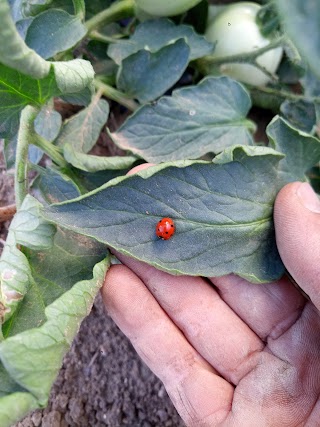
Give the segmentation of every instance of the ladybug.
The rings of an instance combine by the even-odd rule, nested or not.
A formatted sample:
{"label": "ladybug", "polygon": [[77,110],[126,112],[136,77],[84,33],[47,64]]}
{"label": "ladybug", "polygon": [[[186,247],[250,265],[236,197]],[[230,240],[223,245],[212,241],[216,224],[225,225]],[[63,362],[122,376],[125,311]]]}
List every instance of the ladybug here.
{"label": "ladybug", "polygon": [[166,240],[170,239],[173,235],[175,231],[175,226],[173,220],[170,218],[167,217],[163,218],[157,223],[156,228],[156,235],[160,238],[164,240]]}

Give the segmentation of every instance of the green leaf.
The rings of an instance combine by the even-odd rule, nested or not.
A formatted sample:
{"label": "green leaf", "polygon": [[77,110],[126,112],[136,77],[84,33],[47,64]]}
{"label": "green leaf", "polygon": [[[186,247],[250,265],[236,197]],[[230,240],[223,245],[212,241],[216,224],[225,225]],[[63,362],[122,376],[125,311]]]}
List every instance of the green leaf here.
{"label": "green leaf", "polygon": [[0,423],[1,427],[12,427],[15,422],[16,422],[33,410],[39,407],[37,401],[32,394],[24,392],[17,392],[0,398]]}
{"label": "green leaf", "polygon": [[56,141],[58,145],[63,147],[64,155],[65,159],[76,168],[89,172],[94,172],[107,169],[124,169],[131,166],[137,160],[135,156],[117,157],[105,157],[85,154],[91,150],[97,141],[100,133],[107,120],[109,112],[109,104],[104,100],[97,97],[92,100],[91,104],[67,121]]}
{"label": "green leaf", "polygon": [[96,142],[103,127],[106,123],[109,113],[109,106],[108,102],[98,97],[95,97],[89,106],[70,118],[70,119],[66,121],[59,136],[56,141],[56,144],[63,148],[69,145],[74,148],[75,151],[86,153],[92,149]]}
{"label": "green leaf", "polygon": [[174,43],[183,37],[190,49],[190,53],[189,60],[193,60],[210,54],[213,49],[213,45],[206,40],[203,36],[197,35],[191,26],[183,25],[175,25],[172,21],[165,19],[159,19],[155,20],[148,20],[137,26],[136,30],[129,40],[121,40],[109,45],[108,54],[119,66],[125,58],[141,50],[147,50],[154,53],[166,46]]}
{"label": "green leaf", "polygon": [[58,96],[62,93],[73,93],[82,90],[92,83],[94,72],[91,65],[88,61],[80,60],[74,60],[72,61],[54,63],[50,72],[45,78],[39,80],[23,75],[18,71],[0,64],[0,91],[1,95],[0,104],[0,137],[9,138],[15,135],[19,126],[20,113],[25,106],[32,105],[39,108],[54,96]]}
{"label": "green leaf", "polygon": [[33,181],[32,189],[37,192],[37,198],[41,197],[41,202],[48,204],[56,203],[75,198],[80,195],[79,189],[75,183],[67,176],[61,172],[57,170],[50,168],[43,168],[38,166],[34,169],[37,171],[38,175],[34,182]]}
{"label": "green leaf", "polygon": [[284,183],[296,181],[306,181],[306,171],[320,161],[320,140],[317,138],[295,128],[281,118],[276,116],[267,127],[267,134],[269,138],[271,147],[285,154],[285,158],[279,163],[279,175]]}
{"label": "green leaf", "polygon": [[60,114],[52,108],[46,104],[41,110],[37,116],[34,122],[34,128],[37,134],[38,134],[48,141],[51,142],[55,140],[59,133],[61,128],[62,122],[62,118]]}
{"label": "green leaf", "polygon": [[250,98],[247,92],[241,84],[227,77],[214,78],[210,77],[203,80],[196,86],[175,90],[171,97],[163,97],[156,104],[142,107],[125,122],[116,132],[111,134],[113,141],[124,150],[128,150],[150,162],[156,163],[166,161],[172,161],[182,159],[195,159],[211,152],[217,153],[234,144],[252,145],[253,141],[250,131],[254,128],[254,124],[245,118],[251,106]]}
{"label": "green leaf", "polygon": [[46,321],[42,326],[28,330],[6,339],[0,343],[0,358],[5,368],[13,379],[19,384],[29,391],[37,398],[39,405],[45,405],[53,382],[61,366],[63,358],[79,328],[82,320],[90,311],[95,296],[102,284],[109,264],[109,260],[104,260],[95,266],[93,272],[93,279],[79,282],[52,303],[45,308]]}
{"label": "green leaf", "polygon": [[30,267],[24,254],[16,248],[15,240],[10,231],[0,260],[0,273],[1,277],[0,286],[0,320],[2,324],[12,317],[18,307],[29,289],[31,281],[32,281]]}
{"label": "green leaf", "polygon": [[[283,155],[269,148],[236,146],[230,151],[226,159],[233,161],[218,164],[198,161],[183,161],[170,165],[156,166],[127,177],[116,179],[88,195],[69,202],[45,208],[43,213],[45,218],[71,230],[94,238],[109,245],[119,251],[173,274],[182,274],[206,276],[218,276],[233,272],[253,282],[265,282],[279,278],[283,274],[284,268],[276,248],[272,217],[274,200],[279,189],[277,170],[277,165]],[[158,239],[155,233],[156,224],[163,217],[169,216],[175,221],[176,231],[173,237],[166,241]]]}
{"label": "green leaf", "polygon": [[320,3],[316,0],[291,0],[289,6],[287,0],[276,0],[275,3],[277,7],[285,30],[299,50],[302,57],[306,59],[314,73],[320,78]]}
{"label": "green leaf", "polygon": [[20,113],[24,107],[28,105],[39,106],[45,104],[47,100],[53,96],[58,94],[59,90],[54,80],[54,74],[52,70],[47,77],[40,80],[36,80],[28,76],[24,76],[18,71],[12,69],[0,64],[0,91],[1,95],[0,104],[0,137],[11,137],[16,134],[19,124]]}
{"label": "green leaf", "polygon": [[112,170],[111,169],[95,172],[94,173],[90,172],[90,173],[76,169],[73,172],[77,178],[77,182],[80,182],[81,184],[86,190],[81,193],[84,194],[90,191],[94,190],[103,185],[109,181],[117,177],[126,175],[131,168],[124,169],[120,169]]}
{"label": "green leaf", "polygon": [[56,9],[49,9],[36,16],[30,25],[27,32],[25,41],[27,45],[45,59],[52,57],[58,53],[66,50],[72,47],[84,37],[86,33],[86,29],[78,16],[73,16],[62,10]]}
{"label": "green leaf", "polygon": [[48,75],[50,68],[50,63],[45,60],[33,50],[29,48],[19,34],[12,19],[9,5],[6,0],[1,0],[0,3],[0,63],[17,70],[22,73],[32,77],[36,79],[40,79]]}
{"label": "green leaf", "polygon": [[153,100],[162,95],[178,81],[187,67],[189,60],[190,49],[184,39],[180,39],[154,53],[146,49],[142,49],[126,58],[122,61],[117,78],[117,84],[118,88],[133,98],[138,99],[142,104]]}
{"label": "green leaf", "polygon": [[54,70],[55,78],[57,85],[59,89],[63,95],[69,94],[73,94],[81,92],[88,88],[92,84],[94,76],[94,71],[92,66],[89,61],[79,59],[63,62],[54,62],[52,63]]}
{"label": "green leaf", "polygon": [[316,124],[316,111],[314,103],[303,99],[304,100],[292,101],[287,100],[281,105],[280,110],[285,119],[290,122],[292,126],[306,132],[311,133],[313,129]]}
{"label": "green leaf", "polygon": [[27,195],[24,200],[21,207],[14,217],[10,226],[10,229],[14,236],[16,243],[23,245],[34,250],[49,249],[53,246],[53,240],[56,230],[54,226],[43,220],[39,213],[41,204],[36,199],[29,195]]}
{"label": "green leaf", "polygon": [[82,280],[87,280],[92,278],[92,269],[94,265],[100,261],[106,256],[107,250],[105,246],[91,239],[69,231],[58,229],[54,242],[53,248],[49,251],[40,251],[38,252],[27,250],[26,254],[31,267],[32,274],[38,289],[38,293],[37,300],[42,300],[42,305],[47,306],[61,296],[67,291],[71,289],[74,284]]}

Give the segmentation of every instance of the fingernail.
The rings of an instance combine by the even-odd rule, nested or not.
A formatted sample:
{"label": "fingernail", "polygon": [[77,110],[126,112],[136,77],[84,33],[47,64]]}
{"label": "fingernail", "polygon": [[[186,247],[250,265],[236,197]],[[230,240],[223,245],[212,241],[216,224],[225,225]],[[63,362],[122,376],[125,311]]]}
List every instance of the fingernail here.
{"label": "fingernail", "polygon": [[302,183],[297,190],[297,194],[300,199],[300,200],[305,207],[309,210],[316,213],[320,213],[320,202],[319,198],[310,185],[310,184],[306,183]]}

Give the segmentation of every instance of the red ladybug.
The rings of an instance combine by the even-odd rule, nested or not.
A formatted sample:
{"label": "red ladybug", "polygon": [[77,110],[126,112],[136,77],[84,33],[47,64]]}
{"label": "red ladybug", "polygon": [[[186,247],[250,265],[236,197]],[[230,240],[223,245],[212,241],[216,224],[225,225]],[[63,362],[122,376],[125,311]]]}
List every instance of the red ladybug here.
{"label": "red ladybug", "polygon": [[175,226],[173,221],[171,218],[165,217],[160,220],[157,224],[156,229],[156,235],[160,238],[164,240],[166,240],[170,239],[173,235],[175,231]]}

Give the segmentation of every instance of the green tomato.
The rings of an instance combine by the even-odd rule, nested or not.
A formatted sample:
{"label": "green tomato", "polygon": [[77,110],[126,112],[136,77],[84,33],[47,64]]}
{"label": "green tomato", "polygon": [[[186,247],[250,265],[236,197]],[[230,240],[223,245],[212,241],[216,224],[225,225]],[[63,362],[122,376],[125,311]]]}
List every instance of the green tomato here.
{"label": "green tomato", "polygon": [[182,13],[188,10],[198,4],[202,0],[136,0],[136,4],[139,9],[153,16],[161,17],[164,16],[174,16]]}
{"label": "green tomato", "polygon": [[[205,34],[206,38],[211,42],[216,44],[215,49],[212,56],[219,58],[250,52],[268,45],[271,42],[262,35],[256,22],[256,18],[261,6],[252,2],[240,2],[224,8],[209,24]],[[270,77],[253,65],[247,64],[225,63],[220,68],[220,72],[238,80],[256,86],[264,86],[270,81]],[[263,54],[257,58],[257,63],[273,74],[277,70],[283,53],[282,47],[278,47]],[[216,72],[216,68],[212,68],[207,70],[209,74]]]}

